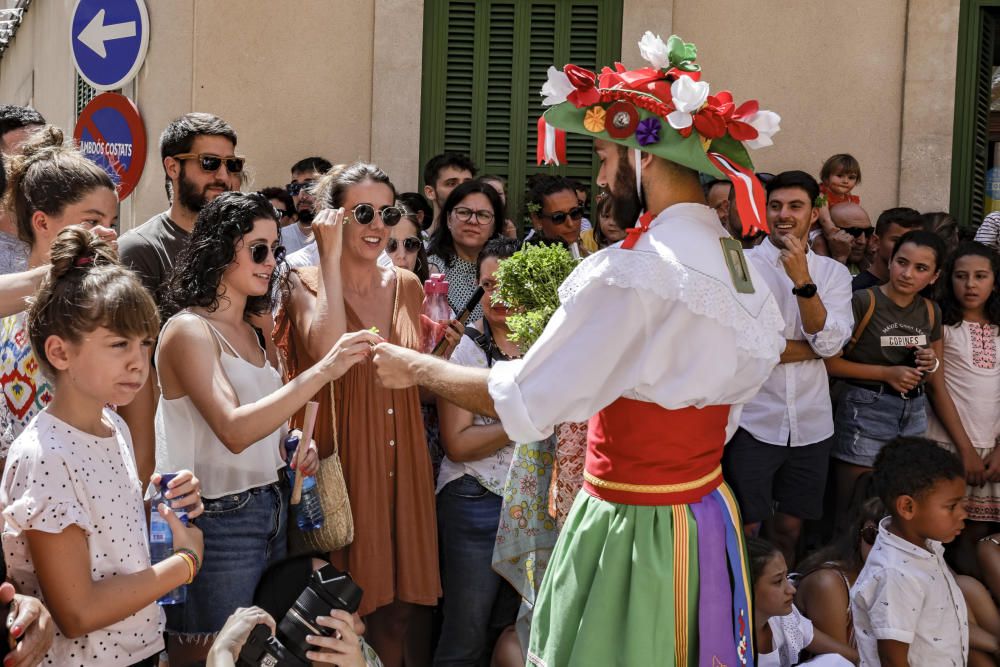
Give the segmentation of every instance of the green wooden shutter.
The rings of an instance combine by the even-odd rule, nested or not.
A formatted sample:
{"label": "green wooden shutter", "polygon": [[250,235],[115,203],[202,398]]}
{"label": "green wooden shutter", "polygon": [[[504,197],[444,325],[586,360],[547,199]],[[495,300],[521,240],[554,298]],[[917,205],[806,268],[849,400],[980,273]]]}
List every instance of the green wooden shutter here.
{"label": "green wooden shutter", "polygon": [[986,176],[989,160],[989,128],[992,91],[992,80],[996,22],[990,12],[984,12],[982,17],[980,50],[977,66],[977,85],[975,101],[971,188],[970,218],[978,224],[983,219],[986,190]]}
{"label": "green wooden shutter", "polygon": [[539,93],[549,66],[571,62],[592,70],[620,59],[622,0],[426,0],[425,5],[424,50],[421,115],[421,165],[432,156],[447,149],[466,153],[478,164],[481,173],[499,174],[508,180],[510,218],[520,219],[526,177],[541,171],[564,174],[588,182],[593,179],[595,166],[590,139],[569,134],[567,145],[568,166],[538,167],[535,163],[536,122],[543,110]]}

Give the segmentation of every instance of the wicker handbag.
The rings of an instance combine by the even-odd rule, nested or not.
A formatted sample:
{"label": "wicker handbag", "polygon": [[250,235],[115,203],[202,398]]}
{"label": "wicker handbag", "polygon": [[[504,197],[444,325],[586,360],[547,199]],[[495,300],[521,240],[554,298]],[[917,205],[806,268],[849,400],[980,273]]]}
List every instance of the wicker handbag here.
{"label": "wicker handbag", "polygon": [[295,554],[336,551],[352,543],[354,535],[354,523],[348,493],[340,459],[336,424],[335,401],[332,382],[328,387],[331,394],[331,412],[333,423],[333,453],[320,461],[316,479],[317,488],[319,492],[324,516],[324,521],[321,528],[311,531],[302,531],[294,524],[289,526],[291,554]]}

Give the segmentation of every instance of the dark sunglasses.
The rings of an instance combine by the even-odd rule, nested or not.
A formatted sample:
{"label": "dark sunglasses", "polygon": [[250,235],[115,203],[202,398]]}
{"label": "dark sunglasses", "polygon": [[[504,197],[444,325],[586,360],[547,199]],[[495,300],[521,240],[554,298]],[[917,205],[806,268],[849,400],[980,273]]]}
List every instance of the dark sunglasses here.
{"label": "dark sunglasses", "polygon": [[279,219],[282,218],[289,216],[289,212],[285,209],[275,208],[275,212]]}
{"label": "dark sunglasses", "polygon": [[851,236],[856,239],[862,236],[866,236],[870,234],[873,230],[866,228],[862,228],[855,227],[851,228],[843,228],[840,230],[845,232]]}
{"label": "dark sunglasses", "polygon": [[273,254],[276,264],[281,262],[285,259],[286,253],[285,247],[280,245],[276,246],[272,249],[267,243],[257,243],[249,246],[252,261],[257,264],[263,264],[266,260],[269,254]]}
{"label": "dark sunglasses", "polygon": [[351,212],[355,221],[363,225],[367,225],[372,223],[378,213],[384,225],[391,227],[399,223],[404,214],[403,210],[395,206],[387,205],[376,211],[373,205],[366,203],[360,203],[353,208]]}
{"label": "dark sunglasses", "polygon": [[245,165],[246,159],[241,157],[224,157],[212,154],[204,153],[197,154],[191,153],[185,153],[172,156],[175,159],[181,161],[191,159],[197,159],[202,170],[211,173],[217,172],[219,168],[224,162],[228,173],[241,173]]}
{"label": "dark sunglasses", "polygon": [[861,537],[868,545],[873,546],[876,540],[878,533],[878,529],[876,525],[868,524],[861,528],[860,535]]}
{"label": "dark sunglasses", "polygon": [[584,217],[585,211],[584,207],[578,206],[567,212],[557,212],[552,214],[540,213],[540,217],[549,219],[552,223],[557,225],[562,224],[569,218],[575,221],[579,221]]}
{"label": "dark sunglasses", "polygon": [[[408,253],[414,253],[420,248],[421,244],[420,239],[414,236],[404,238],[403,245],[404,250]],[[390,254],[396,252],[399,246],[399,241],[395,238],[389,238],[387,242],[386,251]]]}
{"label": "dark sunglasses", "polygon": [[286,190],[290,196],[297,196],[302,190],[306,190],[312,188],[316,182],[315,180],[308,180],[303,182],[292,182],[286,185]]}

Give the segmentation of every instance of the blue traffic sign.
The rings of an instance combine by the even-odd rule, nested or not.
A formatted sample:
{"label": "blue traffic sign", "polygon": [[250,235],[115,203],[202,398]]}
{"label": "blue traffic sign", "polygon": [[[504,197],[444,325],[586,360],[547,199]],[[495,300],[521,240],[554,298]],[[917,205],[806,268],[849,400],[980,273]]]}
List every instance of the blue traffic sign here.
{"label": "blue traffic sign", "polygon": [[76,0],[70,27],[71,49],[76,67],[81,77],[97,90],[110,90],[119,88],[132,79],[143,64],[149,37],[149,19],[144,0]]}
{"label": "blue traffic sign", "polygon": [[115,93],[104,93],[94,98],[81,112],[74,131],[74,137],[81,152],[104,169],[115,183],[120,201],[124,200],[136,187],[142,174],[146,156],[147,140],[144,124],[137,108],[130,99]]}

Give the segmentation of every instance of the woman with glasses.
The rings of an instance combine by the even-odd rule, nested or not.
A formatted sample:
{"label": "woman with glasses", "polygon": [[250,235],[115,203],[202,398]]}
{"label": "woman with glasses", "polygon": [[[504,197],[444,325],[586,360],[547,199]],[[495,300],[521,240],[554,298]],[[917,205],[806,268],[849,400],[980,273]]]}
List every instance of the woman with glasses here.
{"label": "woman with glasses", "polygon": [[[387,667],[402,666],[408,626],[421,616],[422,606],[434,606],[441,595],[433,479],[417,388],[391,391],[382,387],[370,362],[357,365],[317,397],[320,407],[314,434],[321,458],[331,455],[337,442],[354,521],[353,544],[331,554],[333,564],[349,572],[364,592],[359,611],[367,627],[367,637]],[[325,174],[317,186],[317,201],[323,206],[313,223],[320,266],[295,269],[290,273],[291,293],[277,317],[275,336],[287,377],[294,377],[327,351],[343,332],[372,329],[387,341],[416,350],[421,348],[420,316],[424,295],[422,285],[413,273],[396,267],[380,267],[378,258],[387,247],[392,229],[401,223],[404,212],[396,206],[396,191],[386,174],[376,166],[359,162],[339,171]],[[407,659],[408,664],[427,664],[421,660]]]}
{"label": "woman with glasses", "polygon": [[530,243],[562,244],[569,248],[580,250],[582,220],[586,214],[586,209],[578,198],[574,182],[564,177],[543,174],[533,177],[529,182],[529,189],[526,195],[526,208],[535,232],[530,239]]}
{"label": "woman with glasses", "polygon": [[[488,241],[501,235],[505,219],[505,210],[500,196],[491,184],[478,180],[463,183],[456,187],[447,198],[438,218],[438,224],[429,242],[428,251],[432,273],[444,273],[449,283],[448,299],[454,313],[459,313],[478,287],[476,265],[479,254]],[[476,321],[482,317],[482,309],[477,304],[468,321]]]}
{"label": "woman with glasses", "polygon": [[428,259],[421,236],[421,228],[416,214],[411,212],[404,206],[405,214],[397,225],[389,228],[389,236],[386,246],[386,252],[394,266],[413,272],[422,283],[428,279],[430,274]]}
{"label": "woman with glasses", "polygon": [[[344,337],[287,385],[269,363],[248,318],[272,311],[273,301],[284,287],[277,268],[284,258],[274,206],[261,194],[225,193],[206,205],[198,215],[188,246],[179,257],[166,293],[166,312],[172,315],[163,327],[155,355],[161,393],[155,417],[157,472],[191,469],[201,479],[205,510],[198,521],[204,535],[204,566],[195,584],[188,585],[186,603],[168,607],[168,631],[171,635],[171,662],[182,664],[204,659],[213,633],[219,632],[235,609],[252,605],[254,590],[265,567],[286,555],[288,488],[279,472],[285,465],[280,453],[289,418],[319,391],[369,354],[371,343],[380,339],[369,331]],[[310,443],[301,472],[313,475],[318,463],[315,444]]]}

